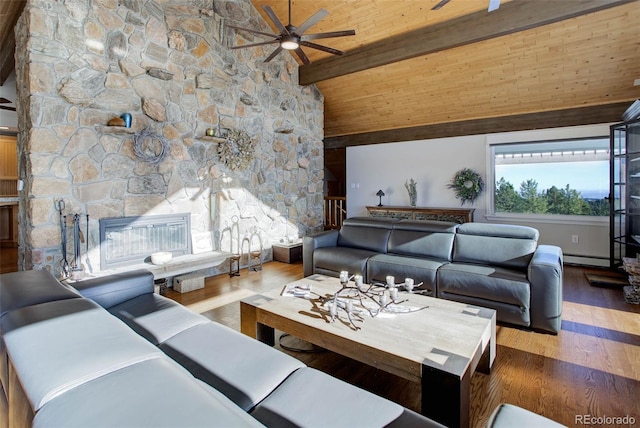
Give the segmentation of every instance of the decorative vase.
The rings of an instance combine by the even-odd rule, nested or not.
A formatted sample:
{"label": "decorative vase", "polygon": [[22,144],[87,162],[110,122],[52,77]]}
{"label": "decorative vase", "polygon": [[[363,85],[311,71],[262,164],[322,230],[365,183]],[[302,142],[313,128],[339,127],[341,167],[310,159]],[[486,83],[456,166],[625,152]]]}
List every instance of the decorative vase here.
{"label": "decorative vase", "polygon": [[416,186],[417,182],[412,178],[411,179],[406,181],[405,183],[405,187],[407,190],[409,195],[410,203],[411,206],[414,207],[416,206],[417,198],[417,193]]}
{"label": "decorative vase", "polygon": [[132,121],[132,117],[130,113],[123,113],[121,116],[125,123],[125,127],[130,128],[131,126]]}

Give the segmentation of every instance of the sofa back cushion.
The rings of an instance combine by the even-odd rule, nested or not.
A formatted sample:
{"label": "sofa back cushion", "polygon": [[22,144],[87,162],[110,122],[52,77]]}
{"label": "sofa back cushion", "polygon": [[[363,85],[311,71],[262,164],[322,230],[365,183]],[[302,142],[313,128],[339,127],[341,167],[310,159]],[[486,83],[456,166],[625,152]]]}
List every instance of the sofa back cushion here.
{"label": "sofa back cushion", "polygon": [[339,233],[337,244],[338,246],[356,248],[383,253],[387,253],[387,245],[390,233],[394,225],[399,220],[384,218],[358,217],[352,217],[344,221]]}
{"label": "sofa back cushion", "polygon": [[424,221],[400,220],[394,227],[390,235],[388,246],[388,253],[420,257],[425,257],[443,260],[450,261],[457,224],[453,223],[437,221]]}
{"label": "sofa back cushion", "polygon": [[535,229],[530,227],[515,225],[476,223],[464,223],[458,227],[455,237],[453,257],[453,262],[464,262],[480,264],[485,264],[524,271],[526,270],[537,247],[539,232]]}

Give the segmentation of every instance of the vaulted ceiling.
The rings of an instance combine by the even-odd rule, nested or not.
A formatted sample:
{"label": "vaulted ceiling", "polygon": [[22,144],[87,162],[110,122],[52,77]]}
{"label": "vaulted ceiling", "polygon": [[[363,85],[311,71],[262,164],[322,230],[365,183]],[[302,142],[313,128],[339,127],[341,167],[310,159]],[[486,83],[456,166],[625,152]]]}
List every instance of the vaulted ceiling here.
{"label": "vaulted ceiling", "polygon": [[[633,83],[640,78],[640,0],[502,0],[499,10],[488,13],[488,0],[452,0],[438,10],[431,10],[440,0],[292,0],[291,24],[300,24],[320,8],[326,9],[330,14],[306,32],[311,33],[355,29],[356,36],[314,40],[318,43],[345,51],[342,57],[307,48],[303,49],[313,64],[300,66],[300,84],[315,83],[325,97],[325,146],[331,148],[362,144],[514,130],[618,121],[622,112],[640,95],[640,87]],[[25,0],[1,0],[0,8],[0,86],[13,69],[14,25]],[[288,23],[288,0],[250,0],[266,21],[272,25],[261,6],[269,4],[284,23]],[[266,58],[273,49],[273,45],[254,48]],[[259,36],[245,43],[260,41]]]}
{"label": "vaulted ceiling", "polygon": [[[356,36],[313,41],[347,52],[341,57],[308,48],[303,48],[313,64],[300,66],[300,84],[316,83],[325,98],[325,147],[334,147],[436,137],[619,121],[621,114],[640,94],[640,86],[634,86],[634,80],[640,79],[640,1],[590,0],[502,0],[499,10],[488,13],[488,0],[452,0],[439,10],[432,10],[439,0],[293,0],[291,22],[297,26],[322,7],[331,13],[306,33],[356,29]],[[286,25],[288,17],[288,2],[284,0],[251,0],[269,24],[262,7],[269,4]],[[269,45],[263,48],[266,57],[274,48]]]}

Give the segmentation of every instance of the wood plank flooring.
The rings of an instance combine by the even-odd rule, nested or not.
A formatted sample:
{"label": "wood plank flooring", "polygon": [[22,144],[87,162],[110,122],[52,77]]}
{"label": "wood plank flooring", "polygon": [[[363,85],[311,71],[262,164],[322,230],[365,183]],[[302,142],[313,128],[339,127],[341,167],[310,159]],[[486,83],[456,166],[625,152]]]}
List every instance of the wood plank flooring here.
{"label": "wood plank flooring", "polygon": [[[585,272],[599,271],[566,265],[564,275],[564,300],[562,330],[557,336],[535,333],[505,326],[497,326],[497,355],[491,375],[476,373],[472,379],[471,419],[473,427],[483,427],[492,411],[499,403],[508,402],[528,409],[569,426],[584,426],[578,418],[588,415],[592,417],[634,417],[636,424],[640,423],[640,305],[625,304],[620,288],[592,287],[585,278]],[[230,277],[226,274],[206,279],[206,288],[183,294],[168,289],[166,295],[214,320],[240,330],[239,301],[243,297],[281,286],[286,282],[302,278],[302,263],[290,264],[266,262],[262,271],[252,273],[243,268],[240,276]],[[284,350],[309,365],[415,410],[419,410],[420,396],[419,385],[330,352],[301,353]],[[296,342],[295,338],[288,337],[283,340],[290,346],[305,347],[305,343]]]}

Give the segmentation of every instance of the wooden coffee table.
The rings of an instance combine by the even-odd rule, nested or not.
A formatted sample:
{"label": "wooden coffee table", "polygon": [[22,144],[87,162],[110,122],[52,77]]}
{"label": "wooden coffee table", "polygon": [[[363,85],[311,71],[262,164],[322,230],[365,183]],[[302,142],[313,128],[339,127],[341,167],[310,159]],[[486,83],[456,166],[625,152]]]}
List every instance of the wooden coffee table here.
{"label": "wooden coffee table", "polygon": [[[338,312],[339,318],[333,322],[317,296],[312,294],[309,298],[286,297],[281,295],[282,289],[277,289],[241,300],[241,332],[274,346],[274,328],[321,347],[415,382],[422,384],[422,414],[449,427],[469,427],[470,391],[470,379],[476,369],[484,373],[489,373],[496,354],[496,315],[494,310],[435,298],[401,292],[400,299],[408,299],[402,306],[429,307],[416,312],[389,315],[381,314],[373,318],[367,317],[356,325],[362,328],[355,331],[343,310]],[[339,279],[318,275],[313,275],[295,283],[311,285],[313,292],[323,296],[333,295],[340,287]]]}

